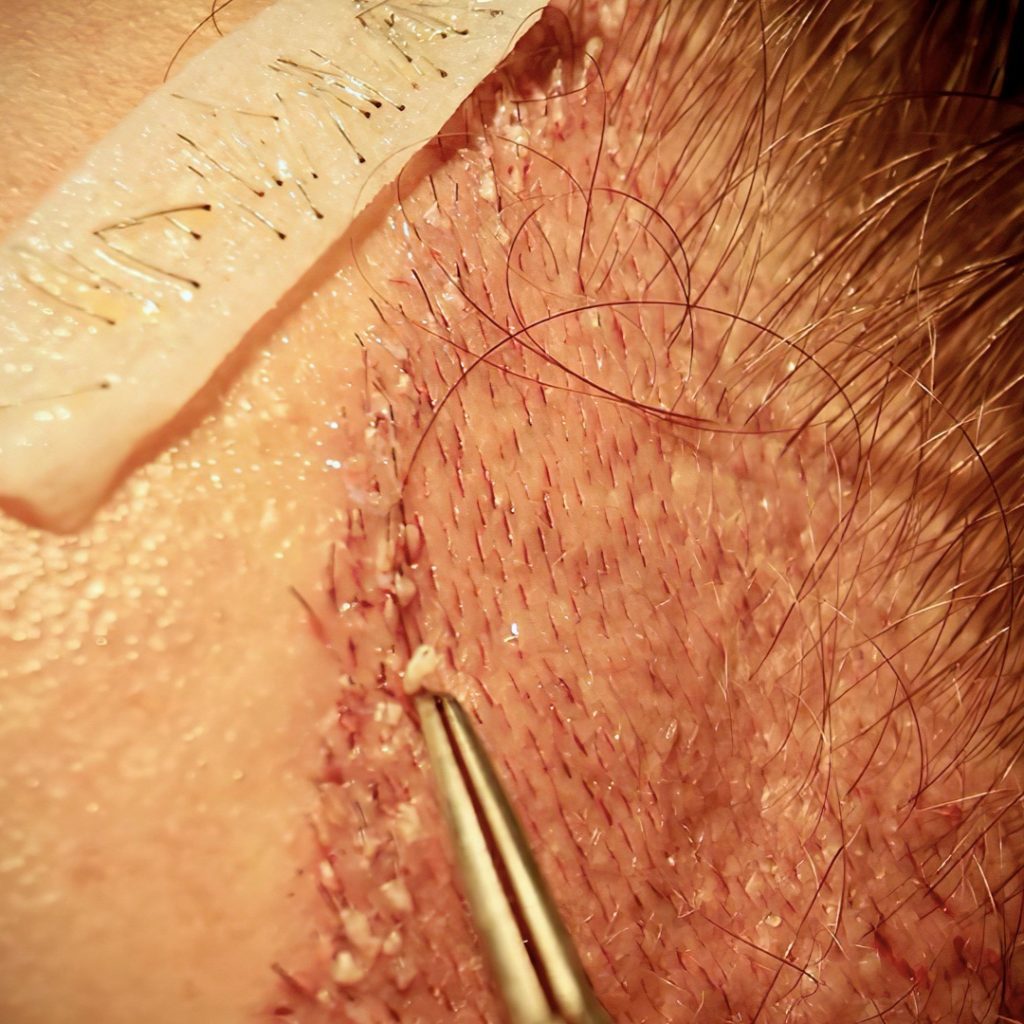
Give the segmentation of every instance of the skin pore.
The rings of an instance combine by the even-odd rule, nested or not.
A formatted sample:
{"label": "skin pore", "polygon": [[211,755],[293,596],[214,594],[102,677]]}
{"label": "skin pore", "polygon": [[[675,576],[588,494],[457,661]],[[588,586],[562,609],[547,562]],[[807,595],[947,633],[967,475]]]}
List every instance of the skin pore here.
{"label": "skin pore", "polygon": [[[0,519],[0,1018],[6,1022],[498,1020],[498,1011],[456,893],[420,739],[402,703],[401,669],[421,642],[444,655],[436,680],[474,709],[607,1009],[620,1021],[1015,1021],[1024,1015],[1019,948],[1021,842],[1016,554],[1020,519],[1019,113],[999,95],[1009,28],[968,12],[931,19],[897,5],[745,7],[579,2],[558,7],[262,328],[78,534],[59,536]],[[53,1],[45,10],[3,10],[0,104],[11,145],[0,214],[9,226],[162,77],[170,56],[207,9],[168,0],[139,12],[122,0],[80,6]]]}

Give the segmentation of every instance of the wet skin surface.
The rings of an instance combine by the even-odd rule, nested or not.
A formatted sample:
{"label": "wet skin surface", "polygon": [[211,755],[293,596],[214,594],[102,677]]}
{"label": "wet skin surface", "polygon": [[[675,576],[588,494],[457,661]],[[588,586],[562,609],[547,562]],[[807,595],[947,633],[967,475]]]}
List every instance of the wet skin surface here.
{"label": "wet skin surface", "polygon": [[[402,707],[400,673],[412,648],[426,641],[446,656],[438,682],[466,699],[491,743],[604,1001],[619,1020],[1000,1020],[1019,1018],[1019,773],[1014,766],[1017,651],[1007,554],[1020,498],[1010,328],[1021,297],[1009,267],[1010,155],[999,134],[1007,118],[986,102],[869,112],[850,99],[892,91],[913,61],[916,22],[892,30],[877,10],[857,29],[812,20],[799,35],[712,8],[655,22],[644,4],[620,25],[587,6],[548,19],[505,73],[480,92],[284,308],[276,331],[253,337],[153,459],[131,475],[85,531],[61,538],[3,519],[0,650],[0,1018],[17,1023],[75,1021],[425,1020],[497,1020],[480,957],[457,900],[419,739]],[[169,55],[204,11],[172,3],[150,11],[142,40],[126,4],[4,14],[4,122],[18,144],[5,172],[4,223],[9,223],[160,78]],[[924,87],[965,90],[986,78],[967,58],[943,79],[941,25]]]}

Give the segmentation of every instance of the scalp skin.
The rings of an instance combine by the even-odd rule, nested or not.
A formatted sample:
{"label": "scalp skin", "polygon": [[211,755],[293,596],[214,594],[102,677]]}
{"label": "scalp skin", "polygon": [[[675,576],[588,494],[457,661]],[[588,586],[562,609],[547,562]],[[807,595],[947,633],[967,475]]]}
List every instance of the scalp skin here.
{"label": "scalp skin", "polygon": [[[1018,941],[1020,840],[1016,546],[1020,501],[1017,113],[980,95],[999,92],[1000,32],[962,12],[942,22],[900,7],[724,9],[622,4],[623,24],[581,4],[535,33],[542,60],[510,68],[464,108],[434,149],[295,295],[276,332],[254,342],[150,464],[140,468],[82,534],[58,539],[3,520],[0,801],[0,1014],[6,1022],[254,1020],[276,1010],[298,1020],[495,1020],[485,974],[457,902],[417,738],[399,707],[404,658],[422,641],[445,653],[444,682],[477,709],[605,1002],[618,1020],[994,1021],[1021,1017]],[[110,9],[91,48],[111,77],[89,76],[97,133],[139,98],[184,34],[180,10],[154,11],[146,83],[115,88],[142,48],[124,10]],[[8,100],[21,119],[8,203],[12,219],[72,156],[69,134],[44,131],[51,112]],[[69,10],[6,66],[45,68],[62,30],[83,37]],[[61,63],[49,82],[85,74]]]}

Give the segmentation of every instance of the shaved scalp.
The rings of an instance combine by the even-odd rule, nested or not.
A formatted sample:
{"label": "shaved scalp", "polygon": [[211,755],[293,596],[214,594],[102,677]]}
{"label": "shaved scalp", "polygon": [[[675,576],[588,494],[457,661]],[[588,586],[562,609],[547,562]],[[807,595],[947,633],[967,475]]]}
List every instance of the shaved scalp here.
{"label": "shaved scalp", "polygon": [[[603,840],[592,848],[572,821],[554,831],[579,857],[558,869],[591,894],[577,909],[598,978],[606,961],[608,1001],[625,1020],[677,1019],[644,977],[650,971],[686,991],[677,1006],[747,1020],[988,1020],[1021,1012],[1015,969],[1020,900],[1020,650],[1017,617],[1021,481],[1020,110],[1005,70],[1011,27],[969,5],[937,11],[894,4],[734,6],[630,3],[614,33],[587,4],[552,11],[528,42],[536,48],[477,93],[398,185],[396,233],[410,241],[413,269],[384,282],[372,252],[354,254],[380,315],[365,348],[376,401],[365,485],[390,512],[346,548],[391,551],[394,579],[415,583],[416,599],[400,602],[396,583],[379,591],[379,612],[404,644],[450,650],[451,687],[480,701],[485,722],[517,733],[562,784],[520,783],[554,820],[558,801],[582,806]],[[403,536],[413,522],[431,562],[463,534],[468,557],[457,576],[403,556]],[[322,617],[349,672],[388,678],[388,660],[344,653],[346,626],[328,609]],[[602,740],[632,716],[648,722],[622,750]],[[635,813],[649,816],[641,858],[622,823]],[[623,658],[623,637],[634,637],[643,659]],[[565,471],[562,451],[580,452],[576,471]]]}

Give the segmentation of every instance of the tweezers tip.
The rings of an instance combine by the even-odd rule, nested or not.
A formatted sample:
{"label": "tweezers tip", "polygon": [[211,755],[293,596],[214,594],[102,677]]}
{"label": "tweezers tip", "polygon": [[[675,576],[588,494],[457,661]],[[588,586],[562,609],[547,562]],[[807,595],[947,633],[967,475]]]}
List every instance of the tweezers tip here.
{"label": "tweezers tip", "polygon": [[533,1024],[610,1024],[610,1019],[599,1004],[530,851],[520,825],[467,711],[452,694],[421,690],[413,699],[456,847],[463,883],[479,934],[487,947],[511,1021]]}

